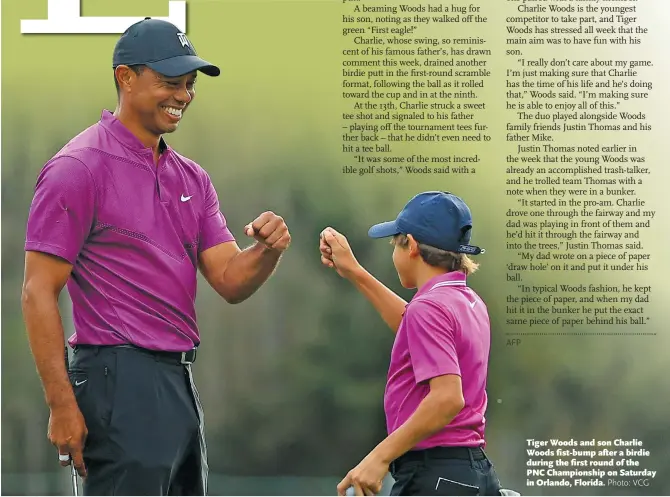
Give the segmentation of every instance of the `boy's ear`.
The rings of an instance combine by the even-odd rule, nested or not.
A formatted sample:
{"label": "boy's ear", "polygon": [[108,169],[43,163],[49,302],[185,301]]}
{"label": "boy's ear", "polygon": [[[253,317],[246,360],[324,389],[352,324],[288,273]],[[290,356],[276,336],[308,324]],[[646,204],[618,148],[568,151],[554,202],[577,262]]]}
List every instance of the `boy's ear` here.
{"label": "boy's ear", "polygon": [[412,257],[419,257],[420,255],[419,246],[418,248],[418,243],[414,237],[410,234],[408,236],[407,234],[408,242],[409,242],[407,247],[409,251],[409,256]]}

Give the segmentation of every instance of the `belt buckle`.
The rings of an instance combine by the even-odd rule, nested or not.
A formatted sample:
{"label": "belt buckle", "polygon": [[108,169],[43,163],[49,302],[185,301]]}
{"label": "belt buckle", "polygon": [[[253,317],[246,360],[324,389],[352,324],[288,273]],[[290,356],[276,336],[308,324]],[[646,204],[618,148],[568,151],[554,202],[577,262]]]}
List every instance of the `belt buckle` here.
{"label": "belt buckle", "polygon": [[188,351],[184,352],[181,353],[180,363],[184,365],[188,365],[192,364],[195,360],[196,355],[196,351],[195,348]]}

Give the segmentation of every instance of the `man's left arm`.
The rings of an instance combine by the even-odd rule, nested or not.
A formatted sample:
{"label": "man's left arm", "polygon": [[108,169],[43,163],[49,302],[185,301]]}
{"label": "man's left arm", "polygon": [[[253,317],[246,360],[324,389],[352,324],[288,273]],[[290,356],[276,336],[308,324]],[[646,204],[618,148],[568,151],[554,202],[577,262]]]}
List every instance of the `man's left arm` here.
{"label": "man's left arm", "polygon": [[429,392],[412,415],[401,426],[375,447],[363,461],[346,476],[338,486],[338,495],[344,495],[348,487],[354,486],[357,491],[356,495],[362,495],[367,490],[377,493],[381,490],[381,484],[391,462],[412,449],[420,442],[443,429],[457,416],[464,406],[460,371],[454,339],[454,328],[452,318],[431,303],[418,301],[408,305],[405,317],[409,349],[416,383],[428,382]]}
{"label": "man's left arm", "polygon": [[234,304],[242,302],[254,294],[271,275],[274,271],[283,253],[290,244],[290,235],[283,219],[272,212],[265,212],[250,224],[245,227],[245,233],[256,240],[255,244],[242,251],[235,241],[221,243],[201,252],[199,258],[199,264],[202,274],[212,287],[228,302]]}
{"label": "man's left arm", "polygon": [[199,257],[199,269],[210,285],[229,303],[239,303],[252,296],[273,273],[284,251],[289,247],[291,239],[288,229],[283,219],[272,212],[265,212],[245,227],[245,234],[255,239],[256,243],[242,251],[227,226],[227,222],[220,210],[218,197],[209,177],[205,172],[203,179],[205,194],[205,206],[200,228]]}

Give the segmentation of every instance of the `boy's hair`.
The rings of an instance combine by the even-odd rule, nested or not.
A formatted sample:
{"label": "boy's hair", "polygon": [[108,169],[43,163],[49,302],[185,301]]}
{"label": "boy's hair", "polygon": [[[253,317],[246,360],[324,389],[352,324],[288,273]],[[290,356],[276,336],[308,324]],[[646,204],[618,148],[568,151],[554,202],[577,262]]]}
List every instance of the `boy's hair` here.
{"label": "boy's hair", "polygon": [[[460,271],[468,275],[474,273],[480,265],[474,261],[466,254],[442,250],[426,244],[418,243],[419,252],[422,260],[430,266],[442,268],[449,272]],[[399,234],[392,237],[391,242],[392,245],[397,245],[404,248],[408,246],[409,240],[407,236],[403,234]]]}

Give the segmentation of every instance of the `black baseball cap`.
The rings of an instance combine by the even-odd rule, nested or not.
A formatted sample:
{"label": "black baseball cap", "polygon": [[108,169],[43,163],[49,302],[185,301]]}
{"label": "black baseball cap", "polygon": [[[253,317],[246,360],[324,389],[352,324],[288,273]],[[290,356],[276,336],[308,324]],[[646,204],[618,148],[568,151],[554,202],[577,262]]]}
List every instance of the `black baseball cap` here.
{"label": "black baseball cap", "polygon": [[395,220],[377,224],[371,227],[368,233],[370,237],[375,238],[389,237],[400,234],[411,235],[420,243],[447,251],[475,255],[486,252],[485,250],[470,244],[472,229],[472,216],[470,210],[463,200],[450,192],[434,191],[427,191],[414,196],[404,207]]}
{"label": "black baseball cap", "polygon": [[209,76],[219,76],[221,70],[216,66],[198,57],[196,52],[190,41],[182,31],[171,23],[166,21],[148,17],[128,27],[117,42],[113,54],[113,67],[115,68],[120,65],[144,65],[161,74],[168,77],[177,77],[198,70]]}

